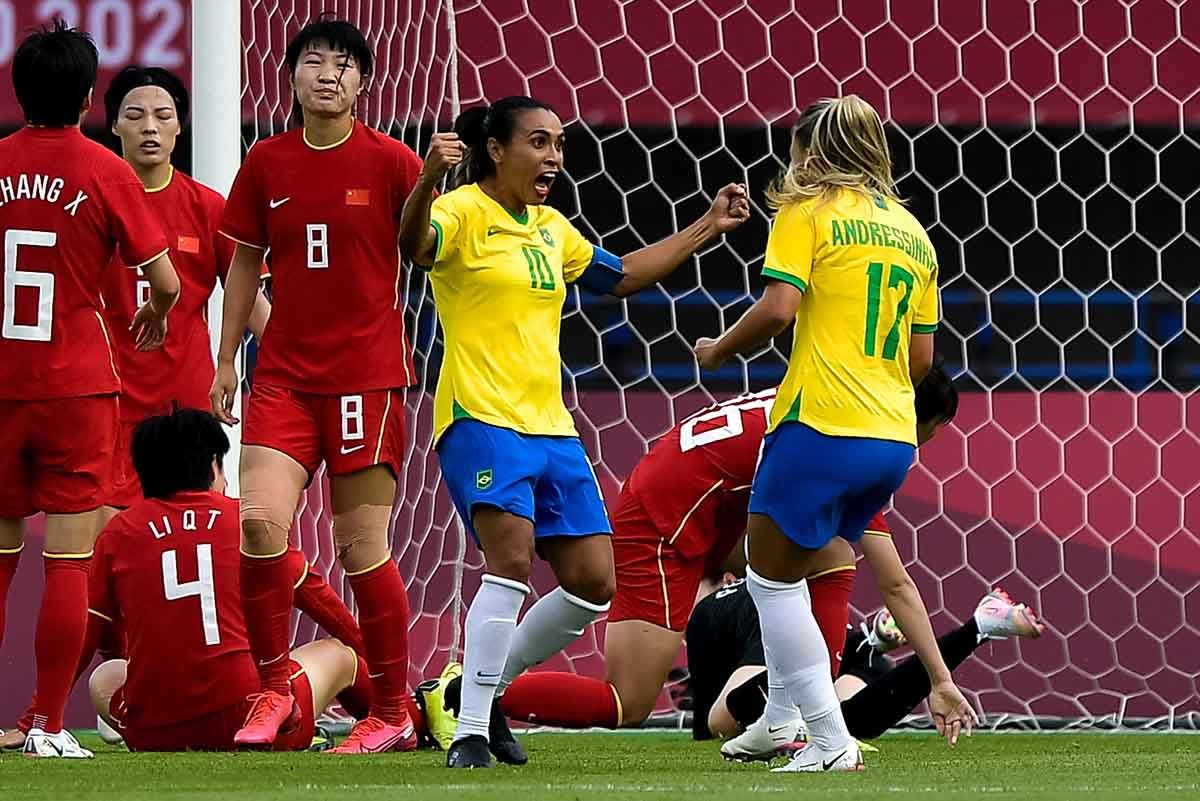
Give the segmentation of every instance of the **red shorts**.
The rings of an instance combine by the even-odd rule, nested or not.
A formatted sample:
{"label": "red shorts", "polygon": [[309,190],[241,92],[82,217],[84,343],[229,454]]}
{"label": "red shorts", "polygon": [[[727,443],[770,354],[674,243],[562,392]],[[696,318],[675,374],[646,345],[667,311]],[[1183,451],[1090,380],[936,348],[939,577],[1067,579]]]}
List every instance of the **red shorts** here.
{"label": "red shorts", "polygon": [[396,476],[400,475],[406,443],[405,390],[374,390],[351,394],[335,395],[312,394],[271,385],[255,384],[248,399],[242,444],[266,447],[282,452],[296,460],[312,475],[324,460],[330,475],[345,475],[379,464],[388,465]]}
{"label": "red shorts", "polygon": [[0,400],[0,505],[0,518],[20,518],[41,511],[53,514],[74,514],[96,509],[107,501],[119,426],[119,402],[116,394],[29,401]]}
{"label": "red shorts", "polygon": [[105,505],[120,509],[126,509],[143,498],[141,485],[132,462],[131,449],[132,434],[138,422],[122,420],[119,427],[119,437],[114,456],[110,494]]}
{"label": "red shorts", "polygon": [[[122,687],[109,701],[110,714],[130,751],[235,751],[234,737],[245,721],[252,702],[247,699],[195,719],[163,726],[139,728],[123,724],[125,701]],[[303,751],[311,745],[315,729],[312,690],[308,677],[298,663],[292,660],[290,664],[293,675],[291,681],[293,694],[300,713],[300,722],[294,727],[280,733],[273,746],[273,751]]]}
{"label": "red shorts", "polygon": [[611,521],[613,529],[612,543],[616,575],[616,590],[608,615],[608,623],[626,620],[641,620],[679,632],[684,631],[695,601],[697,591],[706,569],[706,556],[686,557],[655,527],[640,500],[632,492],[622,492]]}

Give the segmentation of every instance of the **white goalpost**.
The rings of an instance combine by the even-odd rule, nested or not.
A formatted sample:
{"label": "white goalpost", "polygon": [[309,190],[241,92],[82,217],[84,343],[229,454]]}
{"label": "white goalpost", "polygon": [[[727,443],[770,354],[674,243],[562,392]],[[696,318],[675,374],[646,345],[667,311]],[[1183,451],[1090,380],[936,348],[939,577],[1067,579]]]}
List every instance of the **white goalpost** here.
{"label": "white goalpost", "polygon": [[[1195,164],[1200,162],[1200,92],[1191,76],[1200,47],[1187,37],[1186,4],[1065,3],[1066,13],[1043,3],[799,3],[775,0],[193,0],[194,169],[199,180],[226,192],[246,146],[284,129],[291,102],[282,60],[288,38],[324,10],[361,27],[376,54],[376,72],[358,114],[423,154],[432,132],[447,127],[461,106],[526,93],[551,102],[568,126],[567,174],[550,199],[593,241],[620,253],[657,239],[705,208],[713,190],[732,179],[749,183],[753,221],[654,290],[626,303],[571,294],[563,311],[563,363],[567,400],[610,503],[639,456],[676,421],[713,399],[777,384],[785,364],[786,342],[702,378],[690,356],[690,342],[732,322],[761,290],[761,260],[768,222],[761,189],[787,160],[789,124],[817,97],[856,92],[877,106],[887,123],[900,189],[937,247],[945,316],[936,341],[963,393],[959,418],[921,453],[889,516],[898,545],[942,630],[967,618],[982,594],[997,583],[1037,609],[1050,624],[1042,640],[991,644],[961,668],[962,685],[991,722],[1038,728],[1069,726],[1199,728],[1200,572],[1200,438],[1193,434],[1200,365],[1200,333],[1192,320],[1199,297]],[[393,548],[413,604],[411,680],[435,674],[458,653],[464,604],[477,589],[482,562],[453,515],[431,447],[431,404],[442,349],[424,273],[407,273],[407,320],[421,382],[408,393],[410,440],[393,519]],[[326,481],[318,474],[299,508],[293,538],[348,597],[332,546]],[[600,674],[602,623],[547,667]],[[880,605],[864,571],[853,601],[861,613]],[[553,586],[544,565],[533,576],[536,591]],[[297,638],[313,637],[311,624],[300,623]],[[210,319],[219,331],[219,292]]]}

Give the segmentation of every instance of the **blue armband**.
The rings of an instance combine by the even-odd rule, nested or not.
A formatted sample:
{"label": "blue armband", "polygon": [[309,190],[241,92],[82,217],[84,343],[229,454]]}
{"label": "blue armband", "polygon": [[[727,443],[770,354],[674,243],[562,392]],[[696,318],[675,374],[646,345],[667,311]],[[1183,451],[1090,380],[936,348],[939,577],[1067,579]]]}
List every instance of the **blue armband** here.
{"label": "blue armband", "polygon": [[590,264],[574,283],[589,292],[595,294],[612,294],[614,289],[624,277],[621,258],[597,246],[593,246],[593,256]]}

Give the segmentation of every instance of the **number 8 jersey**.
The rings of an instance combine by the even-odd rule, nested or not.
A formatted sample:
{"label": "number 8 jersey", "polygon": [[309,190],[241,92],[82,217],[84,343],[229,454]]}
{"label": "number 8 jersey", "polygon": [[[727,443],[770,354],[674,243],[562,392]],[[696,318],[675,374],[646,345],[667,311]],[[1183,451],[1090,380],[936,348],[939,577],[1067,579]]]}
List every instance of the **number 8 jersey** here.
{"label": "number 8 jersey", "polygon": [[315,394],[336,394],[411,386],[416,378],[404,329],[398,235],[401,210],[417,179],[422,161],[406,145],[356,121],[346,139],[327,147],[310,146],[300,128],[259,141],[249,152],[231,188],[220,231],[235,242],[265,250],[272,278],[272,311],[259,352],[254,381]]}
{"label": "number 8 jersey", "polygon": [[3,291],[0,303],[0,400],[42,400],[114,393],[121,389],[111,343],[114,336],[131,336],[127,330],[109,330],[102,317],[101,287],[115,251],[125,263],[142,267],[167,251],[168,243],[147,203],[143,187],[129,165],[106,148],[85,138],[78,128],[25,128],[0,141],[0,234],[3,238]]}
{"label": "number 8 jersey", "polygon": [[784,206],[774,219],[766,249],[763,277],[792,284],[805,294],[797,313],[790,361],[770,421],[770,431],[785,421],[799,421],[829,436],[867,437],[915,444],[914,392],[909,371],[909,344],[912,333],[934,333],[939,319],[936,254],[924,229],[909,212],[893,200],[859,191],[841,190],[835,196]]}

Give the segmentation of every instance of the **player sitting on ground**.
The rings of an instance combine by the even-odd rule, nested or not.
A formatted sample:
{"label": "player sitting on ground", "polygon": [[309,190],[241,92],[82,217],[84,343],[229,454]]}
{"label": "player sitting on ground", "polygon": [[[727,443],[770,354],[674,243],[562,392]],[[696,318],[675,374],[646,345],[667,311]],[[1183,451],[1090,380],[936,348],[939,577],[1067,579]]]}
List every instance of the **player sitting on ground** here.
{"label": "player sitting on ground", "polygon": [[[37,695],[36,725],[25,743],[29,757],[87,758],[92,755],[63,730],[63,714],[85,632],[88,566],[99,525],[97,510],[106,502],[119,428],[118,393],[121,387],[111,345],[115,336],[129,336],[140,350],[159,346],[167,332],[166,316],[179,295],[179,283],[168,256],[167,240],[147,204],[143,187],[127,163],[83,135],[78,127],[91,105],[98,61],[97,49],[88,36],[56,22],[52,29],[33,32],[18,47],[12,61],[12,84],[28,124],[0,143],[0,225],[5,241],[4,293],[0,303],[0,603],[0,637],[6,596],[24,543],[23,517],[45,511],[44,586],[34,643]],[[101,287],[114,255],[145,272],[149,290],[146,303],[111,331],[102,316]]]}
{"label": "player sitting on ground", "polygon": [[[102,522],[142,497],[131,461],[129,445],[135,425],[152,414],[165,414],[176,405],[207,410],[214,370],[207,319],[207,303],[219,279],[223,283],[235,248],[233,242],[217,233],[225,203],[223,196],[173,167],[171,160],[178,137],[188,117],[190,97],[180,77],[163,68],[130,65],[116,75],[104,95],[106,126],[120,141],[122,154],[144,185],[146,198],[167,235],[171,258],[182,287],[180,301],[172,310],[171,325],[161,348],[148,352],[139,351],[126,329],[130,318],[146,300],[150,289],[143,272],[116,259],[106,274],[104,318],[116,335],[112,343],[123,382],[120,403],[120,435],[112,487]],[[250,330],[260,338],[271,307],[260,289],[249,323]]]}
{"label": "player sitting on ground", "polygon": [[[727,582],[697,604],[687,628],[688,664],[693,703],[693,735],[698,741],[718,737],[733,737],[762,720],[767,691],[767,674],[757,613],[744,582],[727,574]],[[895,667],[883,653],[906,643],[886,609],[875,616],[871,627],[836,638],[836,648],[844,651],[844,659],[835,686],[850,735],[860,739],[874,739],[898,723],[930,694],[929,676],[918,658],[912,655]],[[980,601],[969,621],[938,639],[938,646],[948,667],[953,671],[985,641],[1010,637],[1039,638],[1044,628],[1030,609],[996,588]],[[725,755],[740,760],[769,759],[778,753],[773,746],[759,751],[742,751]]]}
{"label": "player sitting on ground", "polygon": [[[133,432],[133,460],[145,497],[110,522],[98,541],[89,608],[93,618],[117,624],[125,636],[127,659],[107,661],[95,669],[88,683],[99,715],[123,736],[131,750],[233,750],[235,736],[261,686],[249,647],[239,591],[239,502],[222,494],[225,483],[221,462],[230,445],[217,420],[207,412],[186,409],[146,419]],[[303,645],[290,654],[289,677],[300,706],[300,718],[275,741],[275,750],[303,750],[311,743],[315,720],[334,696],[361,683],[366,670],[351,648],[332,638]],[[302,586],[312,578],[301,560],[290,554],[289,561]],[[99,641],[101,626],[91,626],[89,646]],[[326,624],[347,631],[346,612],[340,623]],[[365,702],[348,704],[365,714]],[[356,637],[351,618],[346,637]]]}
{"label": "player sitting on ground", "polygon": [[[775,394],[775,389],[731,399],[689,417],[666,434],[637,465],[623,487],[613,519],[613,546],[618,583],[605,634],[606,681],[564,672],[528,672],[513,680],[502,700],[502,710],[514,719],[562,727],[600,727],[637,726],[649,715],[678,654],[686,624],[703,577],[722,565],[745,531],[749,490]],[[809,579],[814,615],[827,641],[834,642],[845,630],[854,579],[854,554],[845,540],[834,539]],[[919,441],[929,440],[940,426],[952,421],[957,409],[957,393],[949,376],[937,363],[916,390],[915,402]],[[888,531],[881,513],[867,527],[867,531]],[[841,647],[839,643],[828,650],[835,675]]]}

